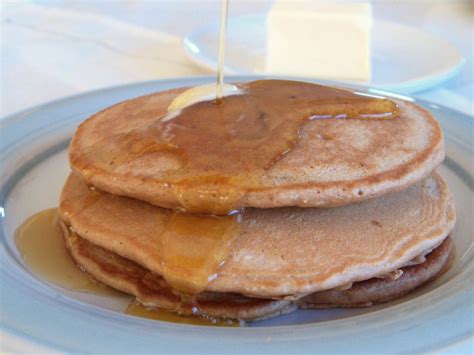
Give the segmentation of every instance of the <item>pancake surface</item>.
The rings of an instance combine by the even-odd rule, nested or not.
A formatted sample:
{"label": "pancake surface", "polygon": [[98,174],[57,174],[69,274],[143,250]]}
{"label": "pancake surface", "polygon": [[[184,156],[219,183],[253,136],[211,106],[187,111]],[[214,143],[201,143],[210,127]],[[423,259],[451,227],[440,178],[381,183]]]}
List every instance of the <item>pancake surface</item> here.
{"label": "pancake surface", "polygon": [[[240,233],[234,241],[230,255],[218,272],[217,277],[208,284],[206,291],[237,293],[261,298],[280,297],[296,297],[385,274],[405,264],[416,256],[436,247],[445,239],[454,224],[455,216],[453,202],[445,182],[439,175],[435,174],[403,191],[353,205],[330,209],[296,208],[264,209],[247,209],[243,216]],[[61,195],[60,210],[61,218],[80,236],[94,244],[139,264],[158,275],[163,273],[162,257],[159,239],[171,211],[132,199],[89,190],[84,182],[76,176],[70,175]]]}
{"label": "pancake surface", "polygon": [[401,268],[402,274],[397,280],[375,278],[355,283],[348,290],[332,290],[317,292],[295,301],[250,298],[236,294],[206,292],[197,296],[195,300],[191,303],[184,301],[166,284],[162,278],[139,265],[118,255],[97,246],[78,236],[66,232],[64,236],[66,245],[74,260],[85,270],[101,282],[125,292],[136,296],[139,302],[147,306],[159,308],[177,312],[186,315],[198,315],[216,318],[227,318],[243,320],[257,320],[291,312],[298,308],[364,307],[398,298],[410,292],[443,273],[450,266],[453,255],[452,241],[449,237],[444,240],[442,244],[426,256],[426,260],[420,264]]}
{"label": "pancake surface", "polygon": [[[128,196],[167,208],[188,208],[185,201],[189,196],[206,195],[206,200],[192,206],[193,212],[216,212],[211,210],[221,199],[233,198],[232,208],[249,207],[267,208],[289,206],[315,207],[344,205],[405,188],[426,177],[443,159],[444,151],[442,135],[439,125],[428,112],[409,102],[395,100],[399,107],[400,117],[392,119],[373,119],[367,120],[334,118],[306,120],[299,130],[296,144],[267,168],[241,172],[246,176],[252,176],[251,180],[230,178],[222,169],[204,174],[205,167],[198,171],[194,169],[183,170],[181,161],[172,152],[180,147],[161,145],[159,150],[155,149],[156,142],[151,135],[142,140],[134,134],[142,129],[170,133],[180,125],[180,117],[163,123],[159,122],[170,102],[185,89],[175,89],[126,101],[96,114],[80,125],[72,140],[70,148],[70,160],[72,168],[90,184],[101,190],[119,195]],[[171,172],[181,176],[198,176],[203,178],[176,191],[175,182],[168,180]],[[244,131],[246,135],[257,141],[252,147],[257,152],[269,143],[260,144],[255,136],[262,132]],[[196,144],[207,154],[215,152],[202,136]],[[259,107],[263,117],[262,130],[266,130],[265,114],[271,107]],[[225,98],[227,103],[245,99],[237,95]],[[262,81],[238,85],[245,91],[250,85],[261,85]],[[209,109],[210,102],[196,104],[199,109]],[[236,154],[223,157],[230,161],[236,160]],[[216,122],[209,121],[209,127],[219,126]],[[244,102],[236,108],[246,107]]]}

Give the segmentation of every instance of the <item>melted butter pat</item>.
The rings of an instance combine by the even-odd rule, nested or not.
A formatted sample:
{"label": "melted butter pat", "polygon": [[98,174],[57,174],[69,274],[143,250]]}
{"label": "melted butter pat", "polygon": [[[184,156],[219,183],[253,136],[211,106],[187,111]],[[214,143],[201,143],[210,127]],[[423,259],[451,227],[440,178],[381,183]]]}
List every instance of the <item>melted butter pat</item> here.
{"label": "melted butter pat", "polygon": [[63,237],[63,233],[57,222],[57,208],[47,209],[32,216],[17,229],[15,237],[15,243],[19,251],[24,262],[33,273],[45,280],[60,287],[74,291],[78,291],[96,294],[103,296],[123,296],[124,294],[100,283],[96,281],[89,275],[79,269],[70,256],[65,247]]}
{"label": "melted butter pat", "polygon": [[[206,84],[190,88],[179,95],[172,101],[167,110],[170,113],[174,113],[178,112],[184,108],[192,105],[199,102],[206,101],[213,101],[216,97],[216,83]],[[235,85],[227,84],[223,84],[222,87],[223,96],[238,95],[244,92]],[[163,118],[162,117],[162,121],[166,121],[176,117],[177,114],[174,115],[168,115]]]}

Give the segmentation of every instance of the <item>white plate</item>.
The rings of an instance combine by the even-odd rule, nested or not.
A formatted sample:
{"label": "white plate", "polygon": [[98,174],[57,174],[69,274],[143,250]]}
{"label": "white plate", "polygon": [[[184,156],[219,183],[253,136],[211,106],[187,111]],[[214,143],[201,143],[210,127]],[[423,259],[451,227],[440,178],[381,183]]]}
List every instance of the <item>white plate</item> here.
{"label": "white plate", "polygon": [[[372,79],[368,86],[382,89],[408,93],[426,89],[436,85],[450,78],[458,72],[465,61],[456,48],[447,42],[430,34],[415,28],[387,21],[375,20],[372,32]],[[266,53],[266,29],[264,16],[253,15],[230,18],[228,24],[225,71],[230,74],[265,74],[264,61]],[[219,22],[214,22],[201,27],[188,34],[184,40],[184,47],[189,57],[198,64],[213,70],[217,69],[217,57],[219,42]]]}
{"label": "white plate", "polygon": [[[149,82],[101,90],[49,103],[9,117],[1,121],[0,162],[2,169],[1,225],[0,266],[2,337],[2,350],[27,349],[41,349],[82,352],[193,352],[197,353],[258,352],[274,353],[303,352],[408,352],[460,348],[469,349],[473,330],[471,285],[473,281],[472,198],[473,194],[472,139],[473,121],[461,113],[420,101],[438,117],[444,128],[447,146],[447,157],[439,172],[448,180],[456,200],[458,220],[453,236],[457,249],[457,257],[453,268],[440,279],[409,296],[394,302],[366,309],[302,311],[253,324],[248,328],[217,328],[174,324],[131,317],[121,313],[124,305],[119,302],[111,303],[102,298],[63,290],[46,283],[29,272],[22,262],[13,242],[14,230],[29,216],[43,209],[57,206],[60,190],[69,172],[66,150],[71,136],[77,124],[94,112],[123,100],[156,91],[177,87],[196,85],[214,80],[212,77]],[[252,80],[256,77],[239,77],[228,79],[235,81]]]}

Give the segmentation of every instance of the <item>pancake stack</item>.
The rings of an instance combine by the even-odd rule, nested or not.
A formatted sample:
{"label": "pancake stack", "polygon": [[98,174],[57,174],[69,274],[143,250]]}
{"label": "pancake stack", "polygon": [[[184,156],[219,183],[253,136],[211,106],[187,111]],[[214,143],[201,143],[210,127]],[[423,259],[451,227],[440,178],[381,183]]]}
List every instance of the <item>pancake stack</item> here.
{"label": "pancake stack", "polygon": [[298,308],[364,307],[401,297],[442,274],[451,265],[454,249],[449,234],[455,222],[454,203],[445,181],[434,170],[445,158],[442,131],[430,113],[410,102],[373,97],[307,83],[275,80],[237,84],[239,94],[225,97],[223,102],[202,101],[183,108],[170,116],[166,109],[188,89],[175,89],[125,101],[92,116],[79,126],[69,147],[72,171],[61,194],[60,212],[66,246],[77,265],[103,283],[135,296],[144,305],[183,314],[211,318],[258,320],[290,312]]}

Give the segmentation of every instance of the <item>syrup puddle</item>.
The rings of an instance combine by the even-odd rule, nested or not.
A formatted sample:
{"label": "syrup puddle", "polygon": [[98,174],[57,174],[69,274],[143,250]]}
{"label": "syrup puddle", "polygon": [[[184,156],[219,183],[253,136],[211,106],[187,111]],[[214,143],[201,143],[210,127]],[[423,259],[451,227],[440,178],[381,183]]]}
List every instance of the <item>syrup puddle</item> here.
{"label": "syrup puddle", "polygon": [[80,270],[69,255],[64,244],[61,228],[57,222],[57,208],[52,208],[40,212],[32,216],[17,229],[15,237],[15,243],[19,251],[24,262],[32,272],[42,279],[68,290],[91,293],[102,296],[116,296],[123,295],[123,293],[95,281],[91,276]]}

